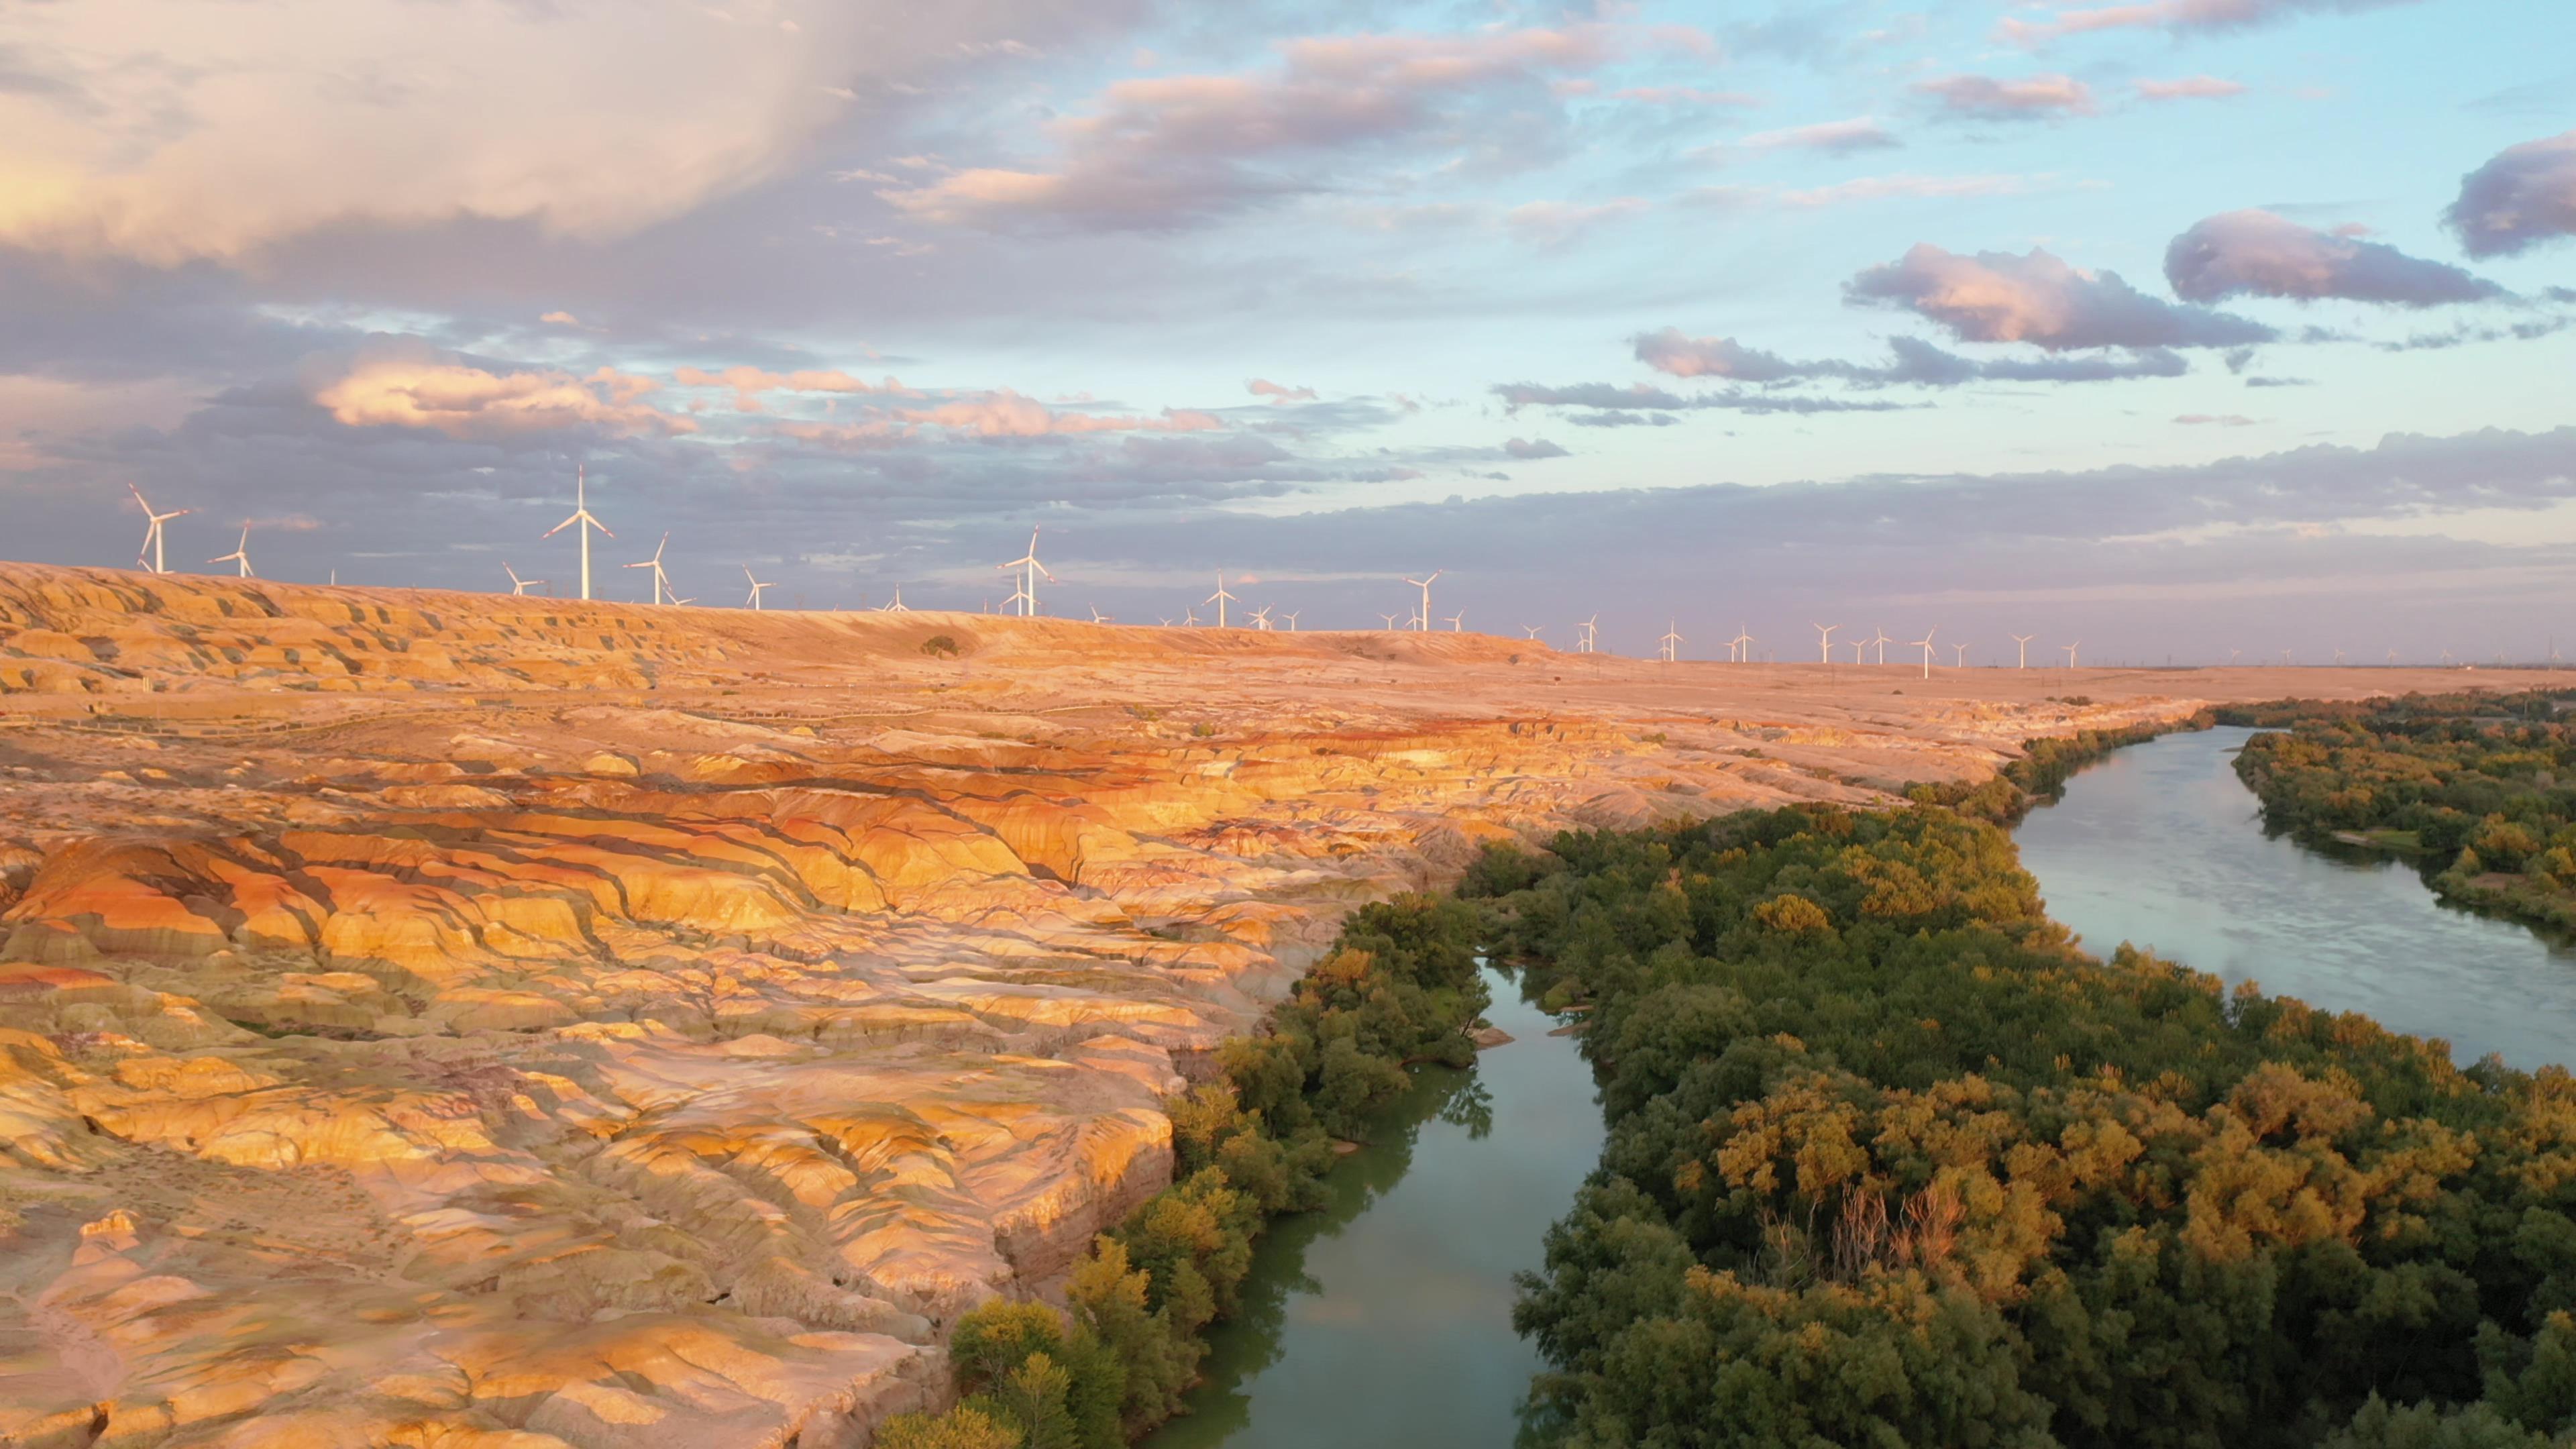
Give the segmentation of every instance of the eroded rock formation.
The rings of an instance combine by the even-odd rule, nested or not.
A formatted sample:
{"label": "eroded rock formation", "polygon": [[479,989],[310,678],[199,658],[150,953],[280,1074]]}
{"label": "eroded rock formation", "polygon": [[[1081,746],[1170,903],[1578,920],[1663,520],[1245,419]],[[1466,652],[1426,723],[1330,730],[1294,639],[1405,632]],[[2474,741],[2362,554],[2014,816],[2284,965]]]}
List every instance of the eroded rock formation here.
{"label": "eroded rock formation", "polygon": [[823,1446],[861,1443],[875,1418],[940,1392],[939,1323],[993,1292],[1042,1291],[1099,1228],[1168,1179],[1170,1128],[1159,1106],[1191,1054],[1248,1025],[1356,901],[1443,879],[1485,838],[1694,815],[1796,798],[1871,800],[1878,785],[1989,773],[2023,737],[2188,710],[2168,681],[2086,679],[2094,705],[2049,702],[2036,674],[1920,685],[1902,672],[1647,664],[1464,635],[1217,633],[938,615],[741,613],[0,566],[0,1438],[35,1446]]}

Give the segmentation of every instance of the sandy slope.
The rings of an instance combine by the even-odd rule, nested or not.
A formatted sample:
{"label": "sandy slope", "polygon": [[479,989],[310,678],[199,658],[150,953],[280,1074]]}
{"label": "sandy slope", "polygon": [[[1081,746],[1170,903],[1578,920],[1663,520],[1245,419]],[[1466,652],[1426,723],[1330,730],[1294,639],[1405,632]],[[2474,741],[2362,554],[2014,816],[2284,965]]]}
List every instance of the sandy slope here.
{"label": "sandy slope", "polygon": [[1041,1291],[1095,1229],[1167,1179],[1170,1132],[1158,1104],[1193,1051],[1245,1026],[1354,901],[1441,879],[1486,838],[1697,815],[1799,798],[1870,800],[1877,785],[1987,775],[2027,736],[2184,712],[2205,700],[2460,686],[2461,674],[2370,670],[2158,672],[1653,664],[1467,635],[1181,631],[950,615],[761,614],[0,566],[0,1432],[25,1445],[831,1446],[938,1389],[937,1321],[993,1291]]}

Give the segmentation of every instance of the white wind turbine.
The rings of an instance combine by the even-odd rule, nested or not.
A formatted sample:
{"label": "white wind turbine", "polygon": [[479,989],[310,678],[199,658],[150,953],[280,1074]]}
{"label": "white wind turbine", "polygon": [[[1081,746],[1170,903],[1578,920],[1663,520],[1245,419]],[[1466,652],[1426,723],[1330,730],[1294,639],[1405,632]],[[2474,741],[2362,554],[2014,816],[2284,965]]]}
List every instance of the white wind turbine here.
{"label": "white wind turbine", "polygon": [[662,561],[669,535],[666,531],[657,545],[655,553],[647,560],[622,565],[627,568],[649,568],[652,572],[651,578],[654,592],[653,603],[658,606],[664,603],[666,596],[676,596],[676,591],[669,588]]}
{"label": "white wind turbine", "polygon": [[1590,654],[1597,651],[1597,621],[1598,617],[1597,613],[1580,624],[1582,636],[1579,646],[1579,652]]}
{"label": "white wind turbine", "polygon": [[1091,622],[1098,625],[1114,624],[1114,619],[1101,613],[1093,604],[1090,608],[1092,617]]}
{"label": "white wind turbine", "polygon": [[1430,585],[1446,570],[1434,570],[1428,577],[1418,580],[1408,577],[1403,581],[1421,589],[1421,602],[1420,609],[1414,620],[1417,629],[1427,631],[1432,617],[1430,613]]}
{"label": "white wind turbine", "polygon": [[1453,632],[1463,631],[1463,609],[1460,613],[1445,617],[1447,622],[1451,625]]}
{"label": "white wind turbine", "polygon": [[1522,626],[1525,631],[1525,639],[1533,642],[1537,641],[1543,629],[1543,626]]}
{"label": "white wind turbine", "polygon": [[238,566],[238,577],[245,578],[256,577],[247,556],[247,536],[249,524],[244,524],[236,550],[233,553],[209,559],[207,563],[236,562]]}
{"label": "white wind turbine", "polygon": [[1920,647],[1923,651],[1922,678],[1928,680],[1933,656],[1932,641],[1937,631],[1937,625],[1922,640],[1914,641],[1910,647]]}
{"label": "white wind turbine", "polygon": [[1217,575],[1217,590],[1204,602],[1215,603],[1219,609],[1219,617],[1215,624],[1217,628],[1227,628],[1227,602],[1235,601],[1236,596],[1231,595],[1225,588],[1221,569]]}
{"label": "white wind turbine", "polygon": [[2066,646],[2061,646],[2068,655],[2067,668],[2071,670],[2076,667],[2077,653],[2081,640]]}
{"label": "white wind turbine", "polygon": [[1889,643],[1896,642],[1884,634],[1883,628],[1874,628],[1875,637],[1870,641],[1877,649],[1876,663],[1882,666],[1886,663],[1885,648]]}
{"label": "white wind turbine", "polygon": [[2228,666],[2233,667],[2241,656],[2243,651],[2239,648],[2232,648],[2229,655]]}
{"label": "white wind turbine", "polygon": [[163,525],[169,520],[192,513],[193,509],[182,509],[167,513],[155,513],[136,487],[129,482],[129,489],[147,518],[147,535],[138,554],[138,563],[145,563],[145,553],[149,555],[148,568],[155,574],[166,574]]}
{"label": "white wind turbine", "polygon": [[1855,652],[1854,662],[1856,666],[1864,663],[1864,656],[1867,645],[1866,641],[1857,640],[1849,642],[1849,647],[1853,648]]}
{"label": "white wind turbine", "polygon": [[1964,657],[1968,646],[1964,644],[1954,644],[1954,668],[1964,668]]}
{"label": "white wind turbine", "polygon": [[2027,644],[2036,636],[2008,636],[2015,640],[2019,647],[2019,658],[2018,667],[2027,670]]}
{"label": "white wind turbine", "polygon": [[601,534],[614,538],[614,533],[587,511],[586,503],[586,463],[577,470],[576,512],[542,536],[549,539],[567,527],[579,526],[581,577],[581,598],[586,601],[591,599],[591,547],[589,530],[596,528]]}
{"label": "white wind turbine", "polygon": [[1394,630],[1395,621],[1398,616],[1392,613],[1382,613],[1380,616],[1384,622],[1383,626],[1385,630]]}
{"label": "white wind turbine", "polygon": [[1181,622],[1184,627],[1196,627],[1200,622],[1195,614],[1194,606],[1185,608],[1185,615]]}
{"label": "white wind turbine", "polygon": [[1260,631],[1268,631],[1273,627],[1269,617],[1271,606],[1265,605],[1254,612],[1252,616],[1255,628]]}
{"label": "white wind turbine", "polygon": [[1283,616],[1287,622],[1288,632],[1296,632],[1298,628],[1298,621],[1301,611],[1292,611]]}
{"label": "white wind turbine", "polygon": [[901,598],[901,587],[899,583],[895,588],[891,600],[878,611],[902,613],[911,611]]}
{"label": "white wind turbine", "polygon": [[758,611],[763,609],[762,596],[767,588],[776,586],[776,582],[765,582],[757,580],[750,569],[746,565],[744,569],[749,586],[745,607]]}
{"label": "white wind turbine", "polygon": [[1677,631],[1677,621],[1668,620],[1668,632],[1659,639],[1662,662],[1677,662],[1677,648],[1684,641]]}
{"label": "white wind turbine", "polygon": [[1738,635],[1727,641],[1731,656],[1738,662],[1750,662],[1750,646],[1755,640],[1740,622]]}
{"label": "white wind turbine", "polygon": [[1034,590],[1038,576],[1042,574],[1052,583],[1057,580],[1038,559],[1035,552],[1040,529],[1034,526],[1028,550],[1022,558],[997,566],[997,570],[1015,570],[1015,591],[1010,601],[1021,604],[1022,617],[1035,616],[1038,603]]}
{"label": "white wind turbine", "polygon": [[528,580],[516,575],[514,568],[505,562],[504,568],[513,585],[512,593],[514,597],[525,595],[530,588],[542,585],[547,582],[542,579]]}
{"label": "white wind turbine", "polygon": [[1828,664],[1832,663],[1830,641],[1831,637],[1841,626],[1829,626],[1818,624],[1811,626],[1818,629],[1820,636],[1820,661]]}

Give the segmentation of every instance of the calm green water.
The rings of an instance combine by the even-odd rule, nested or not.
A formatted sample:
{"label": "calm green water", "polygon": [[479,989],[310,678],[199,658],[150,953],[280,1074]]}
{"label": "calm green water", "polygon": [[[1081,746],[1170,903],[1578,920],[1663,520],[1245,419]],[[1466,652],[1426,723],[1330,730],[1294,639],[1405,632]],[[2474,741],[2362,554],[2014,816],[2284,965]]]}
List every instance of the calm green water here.
{"label": "calm green water", "polygon": [[2250,978],[2271,994],[2295,996],[2317,1007],[2365,1012],[2393,1029],[2447,1040],[2463,1063],[2493,1052],[2519,1068],[2576,1060],[2576,951],[2517,923],[2448,907],[2434,897],[2412,865],[2360,852],[2321,852],[2263,832],[2255,799],[2233,772],[2233,754],[2252,731],[2232,728],[2172,735],[2119,751],[2074,777],[2059,804],[2034,812],[2016,832],[2023,863],[2039,880],[2050,913],[2080,934],[2088,948],[2104,955],[2125,940],[2233,982]]}
{"label": "calm green water", "polygon": [[1521,1002],[1514,983],[1488,972],[1495,1003],[1487,1018],[1517,1039],[1483,1053],[1472,1072],[1426,1068],[1368,1145],[1329,1175],[1330,1207],[1280,1220],[1259,1245],[1242,1313],[1213,1333],[1207,1380],[1190,1398],[1190,1412],[1144,1441],[1149,1449],[1379,1449],[1494,1449],[1511,1444],[1538,1356],[1510,1327],[1513,1273],[1540,1266],[1542,1235],[1598,1160],[1603,1135],[1594,1084],[1571,1039],[1546,1035],[1558,1021]]}

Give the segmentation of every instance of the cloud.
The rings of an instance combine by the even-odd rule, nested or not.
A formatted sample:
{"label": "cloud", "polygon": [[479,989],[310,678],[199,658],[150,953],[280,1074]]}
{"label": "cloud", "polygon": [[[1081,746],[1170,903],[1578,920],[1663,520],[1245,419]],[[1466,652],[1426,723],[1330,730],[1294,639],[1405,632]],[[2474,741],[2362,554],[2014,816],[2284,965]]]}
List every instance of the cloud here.
{"label": "cloud", "polygon": [[1524,439],[1514,436],[1503,445],[1508,455],[1520,460],[1540,460],[1570,456],[1568,450],[1553,442],[1542,439]]}
{"label": "cloud", "polygon": [[1785,149],[1812,150],[1839,157],[1869,150],[1897,148],[1902,143],[1873,117],[1863,116],[1751,134],[1735,144],[1743,149],[1755,151]]}
{"label": "cloud", "polygon": [[1659,106],[1693,106],[1752,107],[1762,104],[1760,96],[1751,93],[1731,91],[1714,91],[1681,86],[1623,88],[1612,93],[1612,98]]}
{"label": "cloud", "polygon": [[1813,188],[1795,189],[1772,186],[1722,186],[1695,188],[1683,198],[1690,204],[1726,210],[1769,208],[1788,210],[1818,210],[1857,203],[1895,199],[1933,199],[2019,195],[2052,178],[1999,174],[1932,175],[1903,173],[1860,177]]}
{"label": "cloud", "polygon": [[1256,378],[1248,381],[1246,385],[1247,391],[1252,395],[1267,398],[1274,405],[1297,401],[1312,401],[1318,396],[1312,387],[1291,387],[1266,379]]}
{"label": "cloud", "polygon": [[2032,120],[2091,114],[2097,109],[2090,86],[2064,74],[2041,74],[2010,81],[1984,76],[1963,74],[1916,82],[1913,90],[1936,98],[1949,114],[1984,120]]}
{"label": "cloud", "polygon": [[1905,385],[1944,387],[1979,381],[2032,382],[2094,382],[2183,375],[2189,368],[2179,355],[2165,348],[2031,359],[1969,359],[1915,338],[1891,338],[1892,361],[1882,366],[1835,360],[1794,361],[1723,338],[1692,338],[1671,327],[1630,338],[1634,357],[1650,367],[1676,377],[1722,377],[1755,384],[1830,379],[1868,386]]}
{"label": "cloud", "polygon": [[2231,98],[2243,94],[2248,88],[2241,83],[2204,74],[2176,79],[2141,79],[2133,82],[2133,90],[2140,100],[2152,101]]}
{"label": "cloud", "polygon": [[1504,225],[1524,243],[1546,250],[1567,246],[1603,223],[1637,215],[1650,209],[1650,203],[1639,197],[1621,197],[1602,203],[1588,205],[1558,201],[1536,201],[1513,207],[1504,217]]}
{"label": "cloud", "polygon": [[639,400],[659,388],[653,380],[603,367],[586,376],[549,369],[495,371],[408,345],[362,354],[316,380],[309,399],[349,428],[385,426],[432,430],[459,440],[493,440],[587,428],[613,435],[692,433],[699,428],[694,420],[658,410]]}
{"label": "cloud", "polygon": [[125,255],[167,265],[198,257],[239,258],[290,237],[338,227],[411,227],[471,219],[526,221],[545,234],[593,241],[621,237],[777,175],[817,132],[850,109],[842,95],[920,84],[957,60],[961,43],[996,33],[1038,34],[1093,23],[1030,0],[979,0],[924,9],[890,0],[767,0],[732,11],[675,0],[623,4],[459,3],[424,9],[408,0],[334,0],[327,8],[252,0],[210,7],[191,0],[125,0],[125,4],[13,7],[12,26],[20,63],[39,83],[0,87],[0,239],[67,253]]}
{"label": "cloud", "polygon": [[1109,416],[1055,411],[1036,400],[1005,388],[923,408],[897,410],[895,415],[906,422],[945,428],[989,439],[1114,432],[1190,433],[1224,430],[1225,424],[1210,413],[1192,410],[1166,410],[1159,416]]}
{"label": "cloud", "polygon": [[2576,129],[2561,134],[2509,147],[2463,178],[2458,197],[2445,212],[2445,220],[2470,256],[2481,258],[2516,254],[2548,241],[2576,235]]}
{"label": "cloud", "polygon": [[2273,340],[2277,333],[2261,323],[2200,307],[2171,304],[2139,292],[2114,273],[2079,270],[2040,248],[2020,256],[2004,253],[1953,254],[1930,244],[1917,244],[1898,261],[1868,268],[1845,285],[1847,301],[1905,309],[1943,326],[1963,341],[2029,342],[2051,351],[2100,348],[2225,347]]}
{"label": "cloud", "polygon": [[2260,420],[2237,414],[2218,415],[2198,413],[2176,415],[2172,420],[2175,424],[2187,426],[2209,426],[2240,427],[2256,425]]}
{"label": "cloud", "polygon": [[2303,14],[2353,13],[2416,2],[2412,0],[2144,0],[2140,3],[2113,3],[2060,9],[2048,19],[2033,22],[2006,17],[1997,27],[1998,37],[2023,45],[2039,45],[2068,35],[2116,29],[2158,29],[2178,33],[2247,29]]}
{"label": "cloud", "polygon": [[1319,189],[1327,158],[1419,142],[1497,169],[1524,165],[1562,111],[1549,82],[1593,70],[1610,58],[1617,36],[1607,26],[1584,25],[1452,34],[1374,33],[1299,38],[1279,45],[1277,64],[1256,70],[1129,79],[1108,86],[1090,108],[1048,124],[1057,154],[1051,163],[1034,169],[969,168],[916,187],[887,187],[878,194],[917,220],[996,229],[1039,220],[1085,230],[1167,230],[1207,220],[1279,197]]}
{"label": "cloud", "polygon": [[2312,229],[2258,208],[2207,217],[2176,237],[2166,249],[2165,274],[2177,296],[2199,303],[2246,295],[2312,300],[2334,298],[2418,308],[2495,299],[2505,295],[2501,287],[2446,264],[2410,256],[2390,246]]}
{"label": "cloud", "polygon": [[749,412],[762,410],[761,394],[772,392],[855,394],[887,393],[902,396],[917,396],[891,376],[874,385],[839,370],[801,370],[779,373],[748,366],[735,366],[712,372],[685,365],[674,372],[674,381],[683,386],[724,388],[733,391],[736,409]]}
{"label": "cloud", "polygon": [[[1683,395],[1642,383],[1623,387],[1605,382],[1552,386],[1524,382],[1494,385],[1490,390],[1504,401],[1507,413],[1525,406],[1577,407],[1606,412],[1675,412],[1704,409],[1716,409],[1758,414],[1803,414],[1895,411],[1906,404],[1736,391]],[[1602,426],[1600,422],[1577,416],[1568,420],[1584,426]]]}

